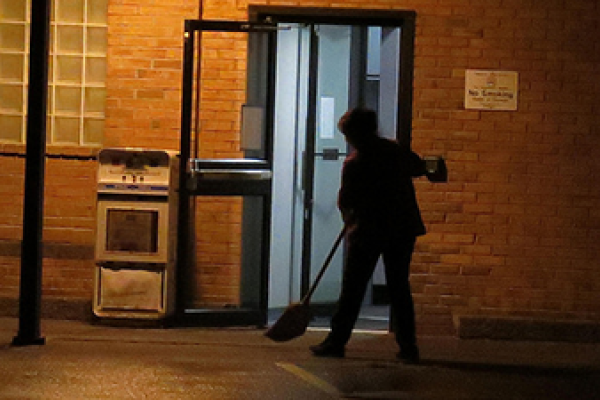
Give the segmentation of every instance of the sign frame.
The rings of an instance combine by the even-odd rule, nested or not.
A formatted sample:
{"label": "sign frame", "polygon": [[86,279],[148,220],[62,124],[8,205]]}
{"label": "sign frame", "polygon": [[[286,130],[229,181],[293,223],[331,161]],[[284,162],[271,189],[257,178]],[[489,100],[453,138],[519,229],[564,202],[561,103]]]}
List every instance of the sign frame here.
{"label": "sign frame", "polygon": [[465,75],[465,109],[482,110],[516,111],[518,107],[518,73],[513,71],[470,70],[466,70]]}

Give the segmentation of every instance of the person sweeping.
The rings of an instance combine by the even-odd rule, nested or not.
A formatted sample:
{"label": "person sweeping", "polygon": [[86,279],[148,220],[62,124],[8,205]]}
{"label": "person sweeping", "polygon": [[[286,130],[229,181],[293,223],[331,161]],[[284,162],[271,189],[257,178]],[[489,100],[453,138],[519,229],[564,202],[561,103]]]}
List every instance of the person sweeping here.
{"label": "person sweeping", "polygon": [[414,307],[409,281],[409,268],[417,237],[426,234],[416,198],[412,177],[425,175],[424,163],[418,155],[394,141],[378,136],[377,114],[370,109],[356,108],[345,113],[339,121],[338,127],[354,150],[344,163],[338,197],[338,206],[346,227],[346,262],[343,274],[341,291],[337,309],[332,318],[330,333],[322,343],[309,347],[313,354],[320,357],[345,357],[345,344],[350,340],[367,287],[379,257],[383,257],[387,285],[389,293],[394,334],[400,350],[397,356],[400,361],[407,363],[419,363],[419,352],[416,340]]}

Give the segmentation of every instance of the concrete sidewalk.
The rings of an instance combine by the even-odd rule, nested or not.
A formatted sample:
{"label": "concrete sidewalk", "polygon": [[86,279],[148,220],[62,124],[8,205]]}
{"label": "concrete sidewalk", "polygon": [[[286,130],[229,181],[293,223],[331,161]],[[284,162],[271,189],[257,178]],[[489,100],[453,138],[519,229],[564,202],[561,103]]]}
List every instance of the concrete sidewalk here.
{"label": "concrete sidewalk", "polygon": [[139,329],[98,326],[72,321],[43,320],[42,333],[47,342],[42,346],[14,347],[10,345],[18,330],[18,319],[0,317],[0,399],[205,399],[209,400],[266,399],[318,399],[341,398],[400,399],[600,399],[600,344],[586,344],[535,342],[510,342],[431,337],[419,338],[423,362],[417,366],[405,366],[395,361],[396,348],[391,335],[362,333],[353,335],[345,359],[318,359],[309,354],[308,346],[319,342],[326,333],[310,331],[300,338],[286,343],[274,343],[263,336],[263,331],[252,329]]}

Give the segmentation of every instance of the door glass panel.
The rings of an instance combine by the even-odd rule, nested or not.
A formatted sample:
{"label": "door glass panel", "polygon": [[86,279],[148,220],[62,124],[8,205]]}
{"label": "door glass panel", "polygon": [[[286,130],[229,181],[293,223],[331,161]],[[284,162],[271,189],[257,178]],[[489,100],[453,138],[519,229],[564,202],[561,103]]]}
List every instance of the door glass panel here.
{"label": "door glass panel", "polygon": [[194,199],[194,211],[195,225],[193,242],[194,246],[192,268],[187,268],[181,272],[186,274],[184,282],[188,286],[182,289],[185,294],[185,311],[192,314],[196,310],[217,310],[222,309],[231,311],[257,308],[260,300],[261,274],[260,270],[261,260],[261,247],[263,211],[263,198],[256,196],[201,196]]}
{"label": "door glass panel", "polygon": [[[316,41],[311,39],[311,27],[300,23],[278,33],[278,46],[275,118],[275,155],[274,162],[270,297],[269,302],[271,307],[284,307],[291,301],[298,301],[302,296],[303,276],[308,275],[309,283],[313,281],[342,226],[342,222],[337,207],[337,191],[339,187],[341,167],[346,153],[345,140],[337,129],[337,121],[347,109],[349,102],[350,26],[315,26]],[[339,293],[344,252],[340,248],[313,297],[313,302],[334,303]],[[309,95],[311,82],[317,76],[316,91]],[[316,57],[313,67],[311,71],[311,57]],[[309,114],[315,115],[314,121],[307,118]]]}
{"label": "door glass panel", "polygon": [[[283,307],[291,301],[298,301],[302,296],[303,276],[308,274],[309,284],[313,281],[342,226],[342,222],[337,207],[337,192],[339,187],[341,168],[346,152],[346,142],[337,128],[337,121],[347,109],[349,104],[350,44],[351,26],[315,26],[316,41],[311,39],[311,26],[292,24],[291,29],[279,32],[276,91],[275,154],[274,164],[270,299],[270,307]],[[314,303],[334,303],[339,293],[344,253],[340,247],[313,297]],[[309,95],[311,83],[317,76],[316,91]],[[315,62],[311,71],[311,57],[317,57]],[[314,121],[308,119],[309,113],[314,115]],[[292,148],[294,157],[284,157],[290,153]]]}
{"label": "door glass panel", "polygon": [[192,158],[211,159],[266,159],[268,148],[266,141],[267,123],[267,91],[268,69],[264,61],[268,51],[268,34],[264,32],[223,32],[203,31],[195,33],[202,46],[197,46],[194,56],[194,85],[202,90],[195,90],[192,107],[193,120],[192,125]]}
{"label": "door glass panel", "polygon": [[[400,42],[401,28],[396,28],[385,27],[376,31],[373,36],[378,37],[379,47],[380,67],[379,76],[374,75],[374,81],[377,82],[378,89],[378,100],[379,122],[380,134],[385,137],[395,139],[398,127],[398,115],[399,101],[398,92],[400,77]],[[371,50],[375,50],[378,47],[374,45]]]}
{"label": "door glass panel", "polygon": [[[322,25],[317,27],[318,43],[318,71],[316,128],[314,167],[314,187],[312,212],[311,277],[312,283],[342,226],[342,221],[337,208],[337,193],[340,183],[340,174],[347,147],[344,137],[337,129],[337,121],[349,109],[351,33],[351,26]],[[333,259],[313,298],[314,302],[332,303],[336,301],[339,294],[344,253],[340,250]]]}

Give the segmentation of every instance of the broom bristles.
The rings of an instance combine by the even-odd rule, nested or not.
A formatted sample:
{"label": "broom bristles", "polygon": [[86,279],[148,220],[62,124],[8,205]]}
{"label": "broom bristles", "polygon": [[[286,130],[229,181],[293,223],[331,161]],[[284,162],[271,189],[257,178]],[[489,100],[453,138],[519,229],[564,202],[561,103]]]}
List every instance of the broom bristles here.
{"label": "broom bristles", "polygon": [[310,299],[313,294],[330,263],[346,232],[346,226],[344,226],[340,232],[333,245],[313,283],[300,303],[291,304],[284,312],[271,328],[264,335],[275,341],[281,342],[293,339],[304,334],[311,319],[311,314],[309,304]]}
{"label": "broom bristles", "polygon": [[274,341],[281,342],[291,340],[304,334],[310,321],[311,313],[308,304],[300,303],[296,303],[288,306],[282,315],[275,323],[264,335]]}

